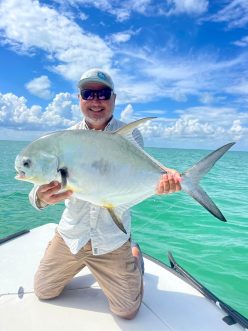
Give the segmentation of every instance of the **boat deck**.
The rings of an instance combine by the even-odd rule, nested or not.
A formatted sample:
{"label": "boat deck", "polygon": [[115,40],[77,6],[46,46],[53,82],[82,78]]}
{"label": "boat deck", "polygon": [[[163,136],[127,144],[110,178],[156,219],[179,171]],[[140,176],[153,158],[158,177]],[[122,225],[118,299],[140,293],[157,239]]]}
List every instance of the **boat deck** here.
{"label": "boat deck", "polygon": [[165,268],[146,257],[145,262],[145,273],[144,277],[145,289],[143,301],[140,310],[135,319],[128,321],[117,317],[110,313],[107,300],[103,293],[86,267],[72,279],[58,298],[45,301],[38,300],[33,292],[33,277],[48,241],[52,238],[56,225],[51,223],[32,230],[29,233],[4,243],[0,248],[0,331],[48,331],[52,330],[95,331],[136,330],[149,331],[153,330],[176,331],[221,331],[246,330],[237,324],[228,326],[223,320],[226,314],[203,296],[203,295],[169,269]]}

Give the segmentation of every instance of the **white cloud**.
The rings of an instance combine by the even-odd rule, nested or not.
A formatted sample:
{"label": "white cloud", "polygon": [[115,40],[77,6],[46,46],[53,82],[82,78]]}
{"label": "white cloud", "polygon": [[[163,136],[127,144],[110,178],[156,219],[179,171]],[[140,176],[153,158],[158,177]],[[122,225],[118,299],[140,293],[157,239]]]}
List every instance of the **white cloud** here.
{"label": "white cloud", "polygon": [[[68,4],[75,7],[79,5],[89,6],[97,8],[97,9],[108,13],[116,17],[117,22],[123,22],[131,18],[131,16],[137,13],[146,16],[156,16],[185,14],[190,15],[200,15],[206,12],[208,8],[208,0],[169,0],[159,3],[155,0],[117,0],[113,1],[109,0],[99,0],[95,1],[89,0],[65,0]],[[57,2],[61,2],[61,0],[57,0]]]}
{"label": "white cloud", "polygon": [[237,28],[244,27],[247,25],[248,21],[248,4],[247,0],[233,0],[231,1],[227,1],[227,4],[215,14],[209,17],[209,20],[216,22],[225,22],[229,28]]}
{"label": "white cloud", "polygon": [[[189,61],[182,58],[165,58],[164,62],[156,59],[151,56],[147,55],[148,59],[153,61],[152,65],[144,61],[142,66],[135,72],[128,74],[121,74],[116,76],[117,96],[118,103],[124,103],[128,100],[130,102],[148,102],[157,99],[166,98],[182,102],[186,101],[191,96],[195,96],[203,103],[211,103],[215,101],[221,101],[221,95],[227,92],[226,87],[229,81],[235,81],[240,71],[235,72],[234,68],[244,64],[231,62],[223,69],[223,63],[214,60],[196,59]],[[130,57],[130,61],[127,61],[127,65],[133,61]]]}
{"label": "white cloud", "polygon": [[107,12],[115,16],[117,21],[122,22],[128,20],[133,13],[139,13],[144,15],[148,15],[154,12],[154,7],[156,8],[154,1],[150,0],[135,0],[137,1],[129,0],[118,0],[114,1],[106,0],[99,0],[95,1],[89,0],[67,0],[68,3],[73,6],[80,5],[86,5],[94,7],[102,11]]}
{"label": "white cloud", "polygon": [[241,124],[241,120],[240,119],[234,120],[231,129],[230,127],[230,132],[234,134],[235,140],[239,140],[241,139],[243,135],[247,134],[248,132],[247,128],[243,128]]}
{"label": "white cloud", "polygon": [[[202,146],[209,148],[215,147],[217,143],[220,145],[232,141],[237,141],[239,144],[247,147],[248,141],[248,114],[239,112],[233,108],[219,108],[203,106],[201,107],[194,107],[183,110],[177,110],[178,116],[173,118],[159,118],[151,121],[143,125],[140,129],[149,145],[157,146],[161,145],[164,146],[165,142],[168,142],[170,147],[180,147],[182,143],[185,148],[188,148],[194,146],[196,148]],[[121,114],[122,120],[129,122],[137,118],[138,113],[134,111],[132,105],[128,105]]]}
{"label": "white cloud", "polygon": [[242,71],[243,74],[247,68],[247,59],[245,55],[241,55],[233,58],[222,60],[210,54],[192,54],[190,58],[166,54],[162,55],[150,50],[140,50],[134,47],[129,51],[120,49],[118,55],[118,60],[121,67],[126,68],[125,74],[117,74],[115,78],[117,83],[116,86],[121,86],[121,90],[117,88],[117,101],[121,103],[130,102],[147,102],[161,98],[167,98],[179,101],[185,101],[191,96],[197,97],[202,103],[209,103],[215,101],[221,101],[222,97],[226,92],[227,84],[238,80]]}
{"label": "white cloud", "polygon": [[211,104],[214,100],[214,96],[211,94],[207,92],[203,92],[200,97],[199,100],[204,104]]}
{"label": "white cloud", "polygon": [[41,76],[36,78],[35,78],[29,82],[25,85],[28,91],[32,94],[39,97],[44,99],[48,99],[51,98],[52,94],[50,90],[51,86],[51,83],[48,77],[44,75]]}
{"label": "white cloud", "polygon": [[[206,138],[210,136],[212,137],[217,134],[216,130],[210,124],[206,122],[202,122],[197,118],[193,118],[186,116],[181,116],[180,118],[174,119],[167,123],[162,121],[160,124],[160,119],[150,122],[149,126],[145,127],[142,131],[145,137],[149,138],[158,137],[165,139],[177,139],[188,138],[192,139],[196,138],[199,139]],[[221,126],[218,129],[218,134],[223,134],[224,130]]]}
{"label": "white cloud", "polygon": [[82,117],[79,109],[79,105],[74,103],[74,101],[72,97],[69,93],[60,93],[55,96],[55,97],[51,103],[47,106],[45,111],[43,114],[42,118],[42,122],[47,123],[47,122],[54,126],[55,127],[59,126],[63,127],[67,127],[72,125],[76,123],[78,121],[82,119]]}
{"label": "white cloud", "polygon": [[[167,47],[163,49],[158,45],[152,49],[147,46],[141,47],[127,42],[139,31],[127,30],[113,34],[105,41],[98,36],[85,31],[73,21],[73,17],[38,2],[29,0],[2,0],[0,4],[0,28],[2,33],[1,42],[10,45],[17,52],[24,52],[31,55],[40,50],[46,57],[46,67],[71,81],[76,82],[83,71],[94,66],[102,67],[111,72],[117,88],[117,103],[122,104],[139,102],[144,103],[164,99],[166,104],[166,98],[178,101],[185,101],[192,97],[205,105],[220,101],[226,92],[233,96],[247,96],[248,84],[245,80],[240,81],[241,73],[243,77],[247,71],[247,58],[245,53],[233,58],[226,56],[224,60],[208,53],[197,53],[191,52],[189,56],[172,54]],[[247,134],[247,120],[243,112],[238,113],[234,108],[223,108],[199,107],[184,110],[174,119],[165,118],[146,125],[145,133],[149,139],[153,136],[170,139],[204,139],[204,137],[231,137],[235,135],[241,139]],[[27,101],[12,94],[1,95],[0,125],[24,129],[57,128],[68,127],[81,117],[78,106],[69,93],[59,93],[45,109],[35,105],[28,107]],[[69,4],[94,6],[116,16],[118,20],[124,20],[134,13],[145,15],[181,14],[183,13],[200,15],[207,10],[208,1],[200,0],[170,0],[161,10],[155,2],[150,0],[130,1],[112,1],[68,0]],[[245,1],[235,0],[232,5],[227,5],[214,16],[211,20],[227,22],[233,27],[236,19],[241,19],[242,25],[246,24],[241,15],[241,9],[248,8]],[[47,76],[41,76],[28,83],[27,87],[31,93],[44,98],[51,97],[51,84]],[[122,121],[130,121],[142,116],[142,112],[134,112],[131,103],[121,114]],[[156,109],[157,114],[166,115],[165,111]],[[247,36],[239,41],[245,46]],[[82,19],[87,18],[82,11]],[[156,111],[151,109],[150,113]]]}
{"label": "white cloud", "polygon": [[226,90],[228,93],[241,95],[245,96],[244,95],[248,96],[248,81],[246,80],[241,80],[241,81],[232,86],[228,87]]}
{"label": "white cloud", "polygon": [[134,112],[133,108],[131,104],[128,104],[125,108],[121,113],[120,116],[120,120],[126,123],[127,123],[131,122],[135,120],[134,115],[133,117]]}
{"label": "white cloud", "polygon": [[81,12],[79,14],[79,18],[83,21],[87,20],[88,18],[88,17],[85,13]]}
{"label": "white cloud", "polygon": [[208,0],[167,0],[169,4],[170,4],[172,8],[170,9],[169,10],[167,14],[170,15],[181,14],[185,13],[191,15],[198,15],[202,14],[206,12],[208,8]]}
{"label": "white cloud", "polygon": [[[25,0],[3,0],[0,5],[0,28],[3,32],[1,41],[13,46],[16,51],[33,54],[38,49],[44,51],[47,58],[46,68],[59,74],[68,80],[76,82],[83,71],[91,67],[101,67],[109,71],[114,79],[118,94],[117,103],[133,102],[148,102],[156,98],[167,98],[179,101],[185,101],[192,96],[196,96],[203,103],[210,102],[210,95],[214,95],[216,90],[220,94],[227,91],[227,82],[236,81],[236,76],[245,70],[247,63],[245,56],[239,56],[235,58],[223,61],[212,56],[204,54],[191,54],[190,58],[169,54],[167,50],[143,48],[134,45],[127,47],[129,38],[140,31],[127,30],[111,35],[109,45],[96,35],[87,33],[65,15],[37,1]],[[68,4],[96,6],[108,12],[114,9],[126,8],[130,11],[138,11],[145,15],[154,13],[156,5],[151,13],[148,10],[154,2],[146,0],[117,2],[101,0],[97,1],[81,0],[68,0]],[[169,3],[182,11],[202,12],[207,5],[208,1],[174,1]],[[49,88],[40,89],[37,85],[30,92],[44,98],[49,96]],[[114,50],[114,42],[118,45]]]}
{"label": "white cloud", "polygon": [[246,36],[244,37],[239,40],[234,42],[233,44],[237,45],[235,46],[243,47],[247,47],[248,45],[248,36]]}
{"label": "white cloud", "polygon": [[69,93],[63,93],[57,94],[51,103],[43,110],[39,105],[34,105],[29,108],[27,105],[27,100],[23,97],[18,97],[12,93],[2,94],[0,92],[0,126],[6,128],[28,130],[53,130],[66,128],[74,124],[81,119],[81,116],[78,104],[75,103],[75,101]]}
{"label": "white cloud", "polygon": [[18,97],[11,93],[5,94],[0,94],[0,124],[9,127],[15,126],[16,127],[20,127],[23,123],[25,127],[30,125],[32,123],[36,124],[39,123],[41,115],[41,107],[36,105],[29,108],[26,106],[27,100],[23,97]]}
{"label": "white cloud", "polygon": [[64,77],[69,80],[77,81],[82,72],[90,67],[96,66],[106,68],[110,67],[111,59],[113,55],[111,50],[102,39],[95,35],[87,33],[80,28],[77,24],[70,20],[64,15],[49,7],[41,4],[37,1],[25,0],[3,0],[0,5],[0,28],[2,31],[2,43],[9,44],[17,52],[34,53],[38,49],[43,50],[47,55],[48,60],[50,60],[50,69],[60,74]]}
{"label": "white cloud", "polygon": [[114,44],[118,44],[128,42],[132,37],[138,33],[139,33],[140,29],[136,30],[138,31],[134,31],[130,29],[125,31],[115,33],[110,35],[107,39],[112,43]]}
{"label": "white cloud", "polygon": [[238,111],[238,109],[231,107],[224,107],[204,106],[200,106],[196,107],[192,107],[185,109],[176,111],[181,117],[190,118],[190,119],[194,118],[198,118],[202,123],[205,122],[209,123],[212,126],[220,126],[226,129],[229,128],[236,119],[240,119],[245,127],[248,125],[248,113]]}
{"label": "white cloud", "polygon": [[[149,117],[153,117],[154,119],[160,116],[159,121],[164,123],[165,125],[165,122],[171,122],[171,119],[167,119],[161,116],[165,116],[166,115],[166,111],[158,109],[156,110],[142,110],[138,112],[137,111],[135,112],[132,105],[130,104],[129,104],[121,111],[120,116],[120,120],[126,123],[129,123],[137,120],[141,118]],[[143,125],[147,125],[148,122]]]}
{"label": "white cloud", "polygon": [[[164,116],[146,123],[140,128],[148,145],[157,146],[164,146],[165,144],[170,147],[179,147],[183,145],[184,148],[197,147],[211,148],[232,141],[237,141],[239,146],[248,147],[248,113],[238,111],[234,108],[229,107],[211,107],[203,106],[178,110],[174,114],[174,118],[166,117],[166,113],[162,112]],[[30,131],[42,132],[68,128],[83,118],[79,109],[78,101],[68,93],[63,93],[57,94],[50,104],[44,110],[40,106],[34,105],[28,108],[26,99],[22,97],[18,97],[13,94],[10,93],[6,94],[0,94],[0,137],[4,129],[7,135],[13,130],[23,131],[23,137]],[[120,119],[125,122],[130,122],[142,117],[150,111],[141,112],[143,111],[136,112],[131,104],[128,104],[120,115]]]}

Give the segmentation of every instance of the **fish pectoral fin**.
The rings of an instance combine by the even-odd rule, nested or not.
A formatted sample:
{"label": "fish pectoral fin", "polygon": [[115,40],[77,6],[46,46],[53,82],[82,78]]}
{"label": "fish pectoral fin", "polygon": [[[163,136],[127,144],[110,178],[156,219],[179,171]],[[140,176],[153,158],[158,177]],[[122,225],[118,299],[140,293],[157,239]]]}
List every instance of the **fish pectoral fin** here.
{"label": "fish pectoral fin", "polygon": [[105,207],[108,211],[110,215],[114,222],[120,230],[126,234],[127,234],[127,233],[121,221],[117,215],[115,213],[114,209],[110,207]]}

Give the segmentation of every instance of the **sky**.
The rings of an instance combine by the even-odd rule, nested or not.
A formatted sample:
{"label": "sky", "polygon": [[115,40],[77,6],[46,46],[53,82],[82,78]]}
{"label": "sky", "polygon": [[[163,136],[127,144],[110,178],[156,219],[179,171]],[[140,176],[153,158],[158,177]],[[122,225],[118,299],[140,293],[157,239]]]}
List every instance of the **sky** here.
{"label": "sky", "polygon": [[143,117],[157,117],[141,127],[146,146],[173,148],[215,149],[226,143],[236,141],[235,150],[248,151],[248,0],[242,0],[94,0],[56,0],[52,1],[14,0],[0,0],[0,140],[32,140],[50,131],[65,129],[81,120],[82,116],[79,109],[77,83],[83,72],[91,68],[97,67],[108,71],[114,80],[117,97],[115,112],[115,117],[127,123]]}

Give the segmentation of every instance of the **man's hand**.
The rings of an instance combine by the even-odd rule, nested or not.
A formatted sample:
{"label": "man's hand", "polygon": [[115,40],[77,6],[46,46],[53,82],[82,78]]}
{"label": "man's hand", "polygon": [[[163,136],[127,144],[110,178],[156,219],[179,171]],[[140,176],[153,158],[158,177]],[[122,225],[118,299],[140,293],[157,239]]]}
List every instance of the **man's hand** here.
{"label": "man's hand", "polygon": [[180,191],[181,190],[181,186],[180,183],[182,179],[180,175],[176,170],[172,169],[166,169],[167,173],[167,174],[162,175],[160,180],[157,186],[156,190],[156,194],[168,194]]}
{"label": "man's hand", "polygon": [[56,181],[50,182],[52,183],[41,185],[38,189],[36,195],[37,195],[37,199],[38,205],[51,205],[63,201],[71,196],[73,192],[71,191],[66,191],[59,193],[58,192],[61,188],[61,184]]}

